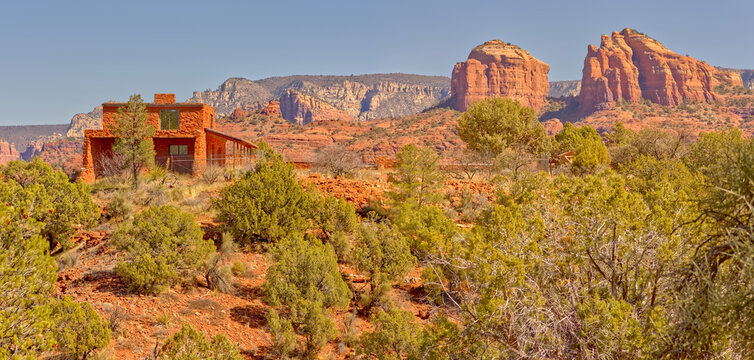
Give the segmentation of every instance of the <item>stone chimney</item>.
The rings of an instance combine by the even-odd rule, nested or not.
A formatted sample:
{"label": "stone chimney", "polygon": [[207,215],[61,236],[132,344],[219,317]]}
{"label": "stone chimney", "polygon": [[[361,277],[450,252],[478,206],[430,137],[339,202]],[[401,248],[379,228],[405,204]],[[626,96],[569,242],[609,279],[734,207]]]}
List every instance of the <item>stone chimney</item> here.
{"label": "stone chimney", "polygon": [[154,103],[157,104],[174,104],[175,102],[175,94],[171,93],[156,93],[154,96]]}

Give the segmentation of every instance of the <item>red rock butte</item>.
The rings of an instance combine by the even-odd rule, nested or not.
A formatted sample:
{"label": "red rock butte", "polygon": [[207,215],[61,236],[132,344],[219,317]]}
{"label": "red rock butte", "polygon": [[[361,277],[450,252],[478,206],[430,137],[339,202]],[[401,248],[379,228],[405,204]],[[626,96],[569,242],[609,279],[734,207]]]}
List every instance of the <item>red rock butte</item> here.
{"label": "red rock butte", "polygon": [[470,53],[467,61],[457,63],[453,70],[451,78],[451,94],[454,98],[452,108],[461,111],[466,111],[472,103],[486,98],[497,97],[511,98],[537,110],[544,106],[549,89],[548,75],[549,65],[535,58],[528,52],[515,45],[498,40],[491,40],[474,48]]}
{"label": "red rock butte", "polygon": [[670,51],[658,41],[637,31],[626,28],[619,33],[614,31],[611,36],[602,35],[600,48],[589,44],[584,64],[579,102],[582,111],[589,112],[608,109],[618,100],[636,102],[643,98],[662,105],[674,106],[689,101],[710,102],[715,100],[713,88],[722,84],[742,86],[741,76],[736,73],[717,69],[702,61]]}

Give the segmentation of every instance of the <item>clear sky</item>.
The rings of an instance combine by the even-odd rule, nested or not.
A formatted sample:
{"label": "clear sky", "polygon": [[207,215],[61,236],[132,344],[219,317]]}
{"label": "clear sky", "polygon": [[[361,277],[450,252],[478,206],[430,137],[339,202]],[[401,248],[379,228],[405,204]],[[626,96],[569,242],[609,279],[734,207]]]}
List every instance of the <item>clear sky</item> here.
{"label": "clear sky", "polygon": [[87,111],[109,99],[126,100],[130,94],[139,93],[149,100],[154,92],[174,92],[180,101],[190,97],[193,90],[214,89],[228,77],[260,78],[297,74],[333,74],[338,75],[397,72],[449,76],[455,62],[463,61],[475,45],[496,38],[519,45],[550,65],[550,80],[580,79],[587,43],[598,44],[601,36],[630,26],[663,42],[670,49],[723,67],[754,68],[754,0],[683,1],[641,0],[615,2],[563,0],[519,1],[329,0],[221,1],[67,1],[0,0],[0,125],[67,123],[73,114]]}

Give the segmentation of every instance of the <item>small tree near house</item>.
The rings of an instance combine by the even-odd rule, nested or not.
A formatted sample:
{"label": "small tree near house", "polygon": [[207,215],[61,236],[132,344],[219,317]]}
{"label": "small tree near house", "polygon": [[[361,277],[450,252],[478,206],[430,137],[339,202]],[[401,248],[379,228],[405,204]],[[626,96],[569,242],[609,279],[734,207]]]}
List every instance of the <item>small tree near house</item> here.
{"label": "small tree near house", "polygon": [[115,126],[112,131],[116,139],[113,148],[114,153],[123,158],[124,167],[130,171],[132,175],[134,189],[138,187],[138,176],[140,171],[144,168],[151,168],[154,162],[155,153],[152,138],[156,130],[147,123],[147,112],[146,107],[140,95],[136,94],[129,97],[128,103],[124,106],[118,108],[115,118]]}

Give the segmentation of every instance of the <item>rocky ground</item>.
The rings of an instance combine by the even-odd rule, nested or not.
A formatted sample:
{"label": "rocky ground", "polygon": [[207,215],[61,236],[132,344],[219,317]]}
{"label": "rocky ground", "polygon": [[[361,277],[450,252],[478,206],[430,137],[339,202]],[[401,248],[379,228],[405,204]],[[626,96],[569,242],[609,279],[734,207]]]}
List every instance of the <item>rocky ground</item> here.
{"label": "rocky ground", "polygon": [[[135,295],[128,292],[126,285],[115,273],[115,267],[123,255],[117,251],[110,237],[114,226],[106,222],[96,230],[78,232],[75,237],[75,257],[62,261],[56,285],[56,295],[74,297],[76,301],[88,301],[102,317],[114,324],[115,330],[109,347],[101,353],[112,359],[143,359],[151,354],[155,347],[187,323],[208,335],[223,334],[239,347],[248,359],[263,359],[270,353],[270,335],[265,327],[267,307],[263,300],[262,288],[269,263],[262,246],[235,253],[228,259],[228,263],[239,261],[246,265],[247,272],[234,278],[233,285],[235,290],[231,295],[208,290],[204,279],[198,276],[193,282],[173,287],[158,296]],[[384,171],[364,170],[352,178],[331,178],[302,169],[299,176],[302,183],[311,189],[343,199],[362,209],[371,202],[385,199],[392,188]],[[390,294],[391,300],[401,308],[412,312],[423,324],[432,312],[439,310],[426,299],[421,284],[421,268],[415,268]],[[445,188],[451,205],[459,200],[463,191],[492,200],[495,186],[484,182],[448,179]],[[354,305],[330,313],[341,333],[357,334],[371,328],[369,315],[359,313],[351,323]],[[323,348],[319,358],[347,359],[353,357],[354,352],[341,337]],[[339,264],[341,272],[356,295],[365,287],[365,278],[345,264]],[[197,217],[197,222],[204,229],[206,238],[215,238],[218,234],[218,225],[212,218],[212,212],[208,211]],[[178,186],[192,186],[199,181],[182,177]],[[208,204],[211,198],[198,193],[195,197]],[[203,191],[215,196],[219,195],[215,186]],[[101,206],[106,202],[95,195]]]}

